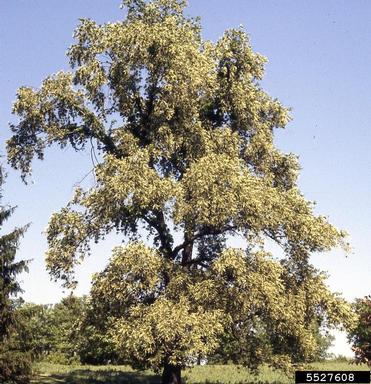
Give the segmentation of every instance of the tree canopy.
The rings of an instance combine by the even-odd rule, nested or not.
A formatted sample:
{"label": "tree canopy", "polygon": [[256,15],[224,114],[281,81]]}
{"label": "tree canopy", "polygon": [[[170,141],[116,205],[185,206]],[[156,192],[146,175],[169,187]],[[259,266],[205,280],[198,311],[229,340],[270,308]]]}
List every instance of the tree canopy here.
{"label": "tree canopy", "polygon": [[367,365],[371,366],[371,294],[362,298],[356,299],[353,305],[355,311],[359,317],[358,318],[357,325],[351,331],[348,335],[348,339],[353,345],[353,351],[355,352],[356,362],[361,364],[362,363],[369,364]]}
{"label": "tree canopy", "polygon": [[[73,269],[89,254],[91,240],[99,241],[112,230],[122,234],[127,243],[116,248],[106,269],[94,278],[92,296],[96,306],[107,311],[112,336],[119,350],[137,365],[164,370],[163,382],[180,383],[180,369],[201,356],[206,357],[216,349],[226,334],[236,342],[238,360],[254,368],[264,361],[283,368],[298,360],[298,355],[308,359],[315,350],[315,340],[310,329],[313,317],[331,325],[351,326],[353,317],[345,301],[328,290],[324,276],[309,263],[310,253],[327,251],[338,245],[346,247],[345,234],[330,224],[325,217],[313,214],[313,204],[305,199],[297,187],[299,165],[296,155],[281,152],[274,144],[274,129],[284,128],[290,119],[289,111],[260,87],[266,59],[252,50],[248,36],[242,28],[227,30],[216,43],[202,39],[200,20],[184,16],[186,2],[181,0],[127,0],[123,2],[127,12],[124,20],[100,25],[89,19],[82,19],[74,34],[76,42],[68,50],[71,72],[59,72],[45,79],[39,89],[20,87],[12,112],[20,119],[11,126],[14,135],[7,143],[9,164],[21,171],[24,180],[30,172],[33,158],[43,159],[45,148],[54,144],[63,147],[70,145],[78,152],[93,146],[99,153],[99,163],[93,168],[97,183],[87,190],[78,188],[70,203],[51,217],[47,233],[48,242],[47,265],[51,275],[72,287],[74,283]],[[267,238],[279,245],[285,256],[278,259],[265,250]],[[232,248],[227,240],[237,236],[246,241],[246,249]]]}
{"label": "tree canopy", "polygon": [[[123,361],[119,360],[105,328],[105,323],[102,315],[90,311],[89,298],[85,297],[68,296],[62,299],[60,303],[47,305],[28,303],[23,303],[18,306],[16,315],[18,319],[16,337],[17,343],[22,351],[30,352],[34,361],[45,361],[58,364],[86,363],[91,364],[105,364],[109,361],[116,363]],[[99,322],[95,319],[100,315]]]}

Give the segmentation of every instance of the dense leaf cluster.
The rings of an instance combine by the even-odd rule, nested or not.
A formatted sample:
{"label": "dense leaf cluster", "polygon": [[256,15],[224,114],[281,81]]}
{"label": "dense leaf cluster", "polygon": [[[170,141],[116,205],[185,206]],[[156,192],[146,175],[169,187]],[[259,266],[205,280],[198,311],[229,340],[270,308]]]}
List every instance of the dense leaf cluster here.
{"label": "dense leaf cluster", "polygon": [[85,364],[98,364],[117,363],[122,362],[115,353],[113,343],[109,340],[102,316],[97,322],[97,314],[92,311],[87,297],[80,297],[70,296],[65,298],[60,302],[54,305],[44,305],[28,303],[24,303],[17,308],[16,314],[18,319],[15,339],[21,350],[29,352],[34,361],[45,361],[60,364],[80,363]]}
{"label": "dense leaf cluster", "polygon": [[359,317],[358,319],[357,326],[353,328],[349,335],[349,340],[353,345],[353,350],[355,353],[357,363],[363,363],[367,364],[371,366],[371,295],[356,300],[354,304],[354,309]]}

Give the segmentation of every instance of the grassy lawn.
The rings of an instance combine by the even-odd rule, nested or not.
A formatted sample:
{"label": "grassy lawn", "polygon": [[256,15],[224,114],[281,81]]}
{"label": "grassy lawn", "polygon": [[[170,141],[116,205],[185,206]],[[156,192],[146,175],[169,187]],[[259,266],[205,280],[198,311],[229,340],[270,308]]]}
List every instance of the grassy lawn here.
{"label": "grassy lawn", "polygon": [[[160,384],[160,378],[150,371],[135,371],[127,366],[68,366],[44,363],[39,363],[35,365],[36,376],[32,383],[37,384],[107,384]],[[184,382],[188,384],[246,384],[250,383],[259,384],[292,384],[294,380],[277,371],[264,367],[261,371],[259,375],[255,376],[243,368],[232,365],[211,365],[207,366],[198,366],[184,371],[183,376]],[[327,362],[316,363],[311,366],[311,369],[318,370],[368,370],[367,366],[354,365],[344,361],[325,361]]]}

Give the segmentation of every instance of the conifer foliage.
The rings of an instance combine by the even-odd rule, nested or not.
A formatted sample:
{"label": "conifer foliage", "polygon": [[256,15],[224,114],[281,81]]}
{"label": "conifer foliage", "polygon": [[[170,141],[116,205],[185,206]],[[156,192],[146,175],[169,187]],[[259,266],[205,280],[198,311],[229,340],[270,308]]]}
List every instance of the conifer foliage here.
{"label": "conifer foliage", "polygon": [[[20,87],[13,111],[20,119],[12,126],[13,136],[8,142],[8,158],[11,165],[21,171],[24,178],[30,173],[33,157],[43,158],[45,148],[53,144],[63,147],[70,145],[77,151],[89,149],[92,144],[100,153],[101,163],[95,167],[96,184],[86,190],[78,189],[71,203],[51,217],[47,233],[49,246],[46,263],[52,276],[73,285],[75,268],[89,252],[90,240],[99,241],[110,231],[121,233],[127,244],[115,248],[107,269],[93,278],[92,299],[97,310],[105,314],[109,330],[119,352],[136,366],[163,369],[163,383],[180,384],[182,368],[212,354],[226,338],[235,344],[233,356],[240,362],[254,368],[265,362],[284,369],[299,360],[310,360],[317,349],[311,326],[314,317],[328,324],[350,326],[354,320],[346,301],[328,291],[324,275],[310,265],[309,257],[312,252],[322,252],[343,244],[345,234],[332,226],[325,217],[314,215],[312,204],[304,199],[297,186],[299,166],[295,155],[282,153],[274,144],[274,130],[285,127],[290,118],[288,110],[260,88],[266,59],[253,51],[244,29],[228,29],[216,43],[202,40],[200,20],[184,16],[186,2],[181,0],[124,0],[126,15],[124,20],[100,25],[89,19],[82,19],[75,32],[76,42],[68,50],[71,72],[59,72],[45,79],[39,89]],[[265,244],[268,239],[281,247],[285,256],[280,258],[267,252]],[[238,236],[246,242],[245,249],[231,248],[227,240]],[[149,243],[139,237],[147,230]]]}
{"label": "conifer foliage", "polygon": [[[17,328],[17,319],[14,299],[22,290],[16,276],[27,270],[27,260],[15,261],[16,251],[17,251],[20,239],[28,227],[24,227],[18,228],[7,234],[0,236],[0,382],[6,384],[23,384],[29,382],[31,370],[29,356],[19,350],[16,340],[14,336]],[[14,207],[0,206],[0,229],[14,211]],[[0,169],[0,186],[2,186],[4,175],[2,169]]]}

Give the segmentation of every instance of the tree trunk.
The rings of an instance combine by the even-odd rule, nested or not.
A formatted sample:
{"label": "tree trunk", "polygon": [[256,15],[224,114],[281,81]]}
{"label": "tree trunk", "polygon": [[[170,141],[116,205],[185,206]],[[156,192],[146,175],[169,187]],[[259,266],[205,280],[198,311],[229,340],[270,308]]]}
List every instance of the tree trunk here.
{"label": "tree trunk", "polygon": [[162,384],[181,384],[181,368],[180,366],[176,366],[169,364],[165,364],[162,376]]}

